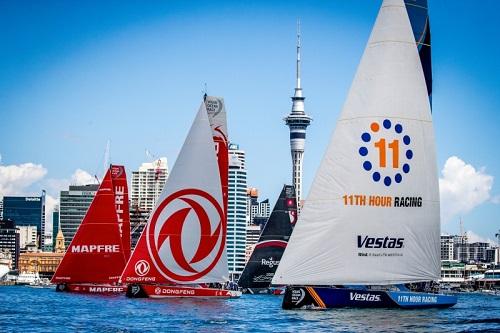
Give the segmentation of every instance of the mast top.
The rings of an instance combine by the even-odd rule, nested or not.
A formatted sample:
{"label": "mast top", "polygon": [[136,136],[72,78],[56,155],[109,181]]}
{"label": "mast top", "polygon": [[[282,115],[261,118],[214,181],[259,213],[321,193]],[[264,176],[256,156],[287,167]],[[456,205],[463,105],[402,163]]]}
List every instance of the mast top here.
{"label": "mast top", "polygon": [[301,47],[301,38],[300,23],[300,19],[297,19],[297,47],[296,45],[297,51],[296,70],[296,92],[301,89],[300,74],[300,63],[301,59],[300,55]]}

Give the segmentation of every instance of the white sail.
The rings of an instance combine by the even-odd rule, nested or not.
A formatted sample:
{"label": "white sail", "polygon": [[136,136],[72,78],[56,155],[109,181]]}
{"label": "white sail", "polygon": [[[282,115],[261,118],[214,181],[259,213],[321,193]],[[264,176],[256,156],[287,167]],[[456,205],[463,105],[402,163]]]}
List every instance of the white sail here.
{"label": "white sail", "polygon": [[[160,274],[164,275],[166,280],[181,283],[220,282],[228,280],[228,271],[225,244],[226,233],[224,207],[219,169],[216,157],[210,124],[205,104],[201,103],[200,108],[164,188],[151,215],[146,231],[148,248],[150,252],[155,252],[152,256],[155,267]],[[175,238],[176,233],[180,235],[180,240]]]}
{"label": "white sail", "polygon": [[440,277],[440,242],[439,199],[434,137],[429,101],[422,69],[407,13],[402,0],[385,0],[383,3],[327,150],[314,180],[307,200],[273,280],[273,284],[305,285],[364,284],[379,285],[434,280]]}

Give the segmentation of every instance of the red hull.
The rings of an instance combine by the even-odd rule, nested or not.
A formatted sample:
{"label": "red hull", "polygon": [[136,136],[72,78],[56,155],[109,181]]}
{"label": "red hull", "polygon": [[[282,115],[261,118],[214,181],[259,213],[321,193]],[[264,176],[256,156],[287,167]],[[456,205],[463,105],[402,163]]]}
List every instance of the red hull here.
{"label": "red hull", "polygon": [[242,292],[238,291],[214,288],[209,288],[186,286],[148,285],[130,285],[126,296],[133,297],[167,298],[191,297],[200,298],[239,298]]}
{"label": "red hull", "polygon": [[56,288],[57,291],[71,292],[76,293],[88,294],[111,295],[121,294],[125,293],[127,289],[127,285],[120,285],[100,284],[78,283],[73,283],[71,284],[58,284]]}

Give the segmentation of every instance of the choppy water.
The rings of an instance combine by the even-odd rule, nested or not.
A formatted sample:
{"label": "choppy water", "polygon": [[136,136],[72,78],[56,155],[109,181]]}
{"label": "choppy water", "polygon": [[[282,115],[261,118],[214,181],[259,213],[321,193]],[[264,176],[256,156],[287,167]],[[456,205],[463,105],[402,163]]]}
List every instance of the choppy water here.
{"label": "choppy water", "polygon": [[129,299],[124,296],[107,297],[57,293],[52,289],[39,289],[18,286],[0,287],[0,332],[136,332],[140,333],[153,332],[248,332],[319,332],[326,331],[359,332],[389,331],[394,332],[500,332],[500,297],[474,294],[460,295],[458,304],[453,308],[442,310],[437,309],[415,310],[383,309],[339,309],[324,311],[286,311],[281,309],[281,297],[266,295],[243,295],[242,299],[228,300],[206,300],[186,299],[164,300]]}

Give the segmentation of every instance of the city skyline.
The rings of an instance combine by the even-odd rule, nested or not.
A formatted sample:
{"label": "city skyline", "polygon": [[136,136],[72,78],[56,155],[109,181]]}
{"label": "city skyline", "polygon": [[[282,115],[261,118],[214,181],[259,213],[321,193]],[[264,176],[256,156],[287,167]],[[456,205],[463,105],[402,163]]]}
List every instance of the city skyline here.
{"label": "city skyline", "polygon": [[[0,61],[0,111],[3,119],[0,134],[0,195],[39,194],[44,187],[51,199],[56,199],[56,193],[71,183],[93,182],[93,174],[102,175],[106,143],[111,140],[110,162],[125,165],[129,174],[149,158],[143,153],[147,149],[174,162],[207,83],[208,94],[223,96],[227,104],[230,141],[238,143],[247,154],[248,184],[260,188],[262,196],[274,201],[282,185],[291,183],[288,129],[283,126],[282,118],[290,112],[290,99],[295,82],[295,23],[299,16],[302,30],[302,80],[310,114],[316,120],[308,133],[307,151],[304,161],[304,195],[305,199],[352,80],[379,6],[379,2],[354,1],[316,2],[284,2],[241,4],[227,2],[186,4],[175,1],[143,4],[108,2],[104,4],[90,2],[76,6],[69,3],[2,3],[0,24],[5,34],[0,35],[2,54]],[[498,3],[490,0],[488,8],[471,13],[468,4],[430,1],[434,79],[433,108],[441,186],[443,218],[442,232],[458,233],[460,216],[465,227],[485,239],[493,239],[498,230],[500,158],[494,148],[499,119],[499,69],[496,62],[500,55],[494,24]],[[473,48],[464,47],[465,42],[475,41]]]}

